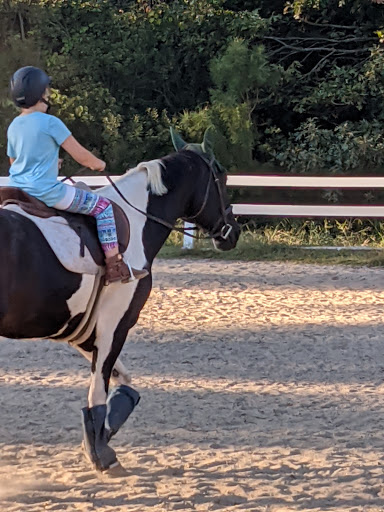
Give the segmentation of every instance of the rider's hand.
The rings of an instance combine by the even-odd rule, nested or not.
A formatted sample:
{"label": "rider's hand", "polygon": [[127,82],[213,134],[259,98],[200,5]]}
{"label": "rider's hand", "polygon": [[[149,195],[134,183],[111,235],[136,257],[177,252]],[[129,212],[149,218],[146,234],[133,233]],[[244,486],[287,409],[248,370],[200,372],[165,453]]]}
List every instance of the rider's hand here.
{"label": "rider's hand", "polygon": [[58,168],[59,172],[61,170],[64,159],[63,158],[59,158],[58,161]]}
{"label": "rider's hand", "polygon": [[96,163],[96,165],[94,165],[92,170],[99,171],[99,172],[103,172],[106,166],[106,162],[105,162],[102,160],[98,159]]}

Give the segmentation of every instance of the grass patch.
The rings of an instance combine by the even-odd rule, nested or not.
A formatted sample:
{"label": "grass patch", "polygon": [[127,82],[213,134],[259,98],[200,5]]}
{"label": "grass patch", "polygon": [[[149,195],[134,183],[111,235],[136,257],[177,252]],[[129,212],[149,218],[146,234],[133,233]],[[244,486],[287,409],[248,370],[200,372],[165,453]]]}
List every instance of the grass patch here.
{"label": "grass patch", "polygon": [[369,250],[355,251],[346,247],[341,250],[323,250],[319,249],[313,250],[296,246],[292,243],[285,243],[270,241],[255,236],[251,237],[243,233],[235,249],[227,252],[221,252],[214,249],[211,240],[198,240],[192,250],[183,250],[181,237],[175,237],[162,248],[159,254],[159,258],[184,258],[250,261],[287,261],[327,265],[339,264],[361,266],[384,266],[384,250],[374,246]]}

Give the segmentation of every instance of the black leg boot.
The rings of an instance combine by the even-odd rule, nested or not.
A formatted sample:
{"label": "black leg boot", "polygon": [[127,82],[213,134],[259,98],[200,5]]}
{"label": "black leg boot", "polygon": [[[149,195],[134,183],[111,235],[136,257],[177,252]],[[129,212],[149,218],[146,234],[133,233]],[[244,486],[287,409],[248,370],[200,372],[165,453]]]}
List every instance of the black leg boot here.
{"label": "black leg boot", "polygon": [[106,410],[106,405],[100,405],[90,408],[82,408],[82,417],[84,441],[84,447],[86,454],[97,470],[103,471],[112,467],[118,464],[117,458],[114,450],[108,446],[108,440],[109,440],[105,426]]}
{"label": "black leg boot", "polygon": [[125,422],[136,406],[139,403],[140,397],[139,393],[129,386],[121,385],[112,390],[107,400],[106,426],[108,434],[108,441],[114,435],[115,435],[120,428]]}

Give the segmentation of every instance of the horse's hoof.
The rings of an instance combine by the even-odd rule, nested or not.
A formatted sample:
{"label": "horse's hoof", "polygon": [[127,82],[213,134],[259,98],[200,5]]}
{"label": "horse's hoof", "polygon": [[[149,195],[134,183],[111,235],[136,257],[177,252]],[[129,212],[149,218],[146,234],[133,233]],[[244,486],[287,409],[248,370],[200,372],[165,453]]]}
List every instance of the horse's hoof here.
{"label": "horse's hoof", "polygon": [[109,468],[103,471],[103,475],[105,475],[111,478],[117,478],[127,476],[128,474],[127,470],[118,462],[112,464]]}
{"label": "horse's hoof", "polygon": [[[90,456],[86,448],[84,440],[83,440],[81,444],[81,447],[84,454],[88,462],[90,462],[94,469],[100,474],[107,474],[112,477],[115,472],[117,477],[120,470],[121,472],[125,471],[124,475],[125,474],[127,474],[126,471],[117,460],[110,465],[109,467],[105,468],[101,468],[96,464],[95,463]],[[123,473],[121,473],[120,476],[123,476]]]}

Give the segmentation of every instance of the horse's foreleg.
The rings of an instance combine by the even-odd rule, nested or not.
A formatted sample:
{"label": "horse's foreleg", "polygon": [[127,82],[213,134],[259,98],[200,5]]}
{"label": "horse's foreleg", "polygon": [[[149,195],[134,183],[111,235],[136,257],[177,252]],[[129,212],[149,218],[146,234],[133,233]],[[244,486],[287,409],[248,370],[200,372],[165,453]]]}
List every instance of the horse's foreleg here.
{"label": "horse's foreleg", "polygon": [[[137,321],[140,312],[149,294],[151,287],[151,281],[149,277],[136,284],[112,285],[103,290],[98,309],[98,317],[95,329],[90,338],[82,348],[92,352],[91,383],[88,398],[88,408],[83,409],[84,443],[87,454],[95,466],[101,470],[107,469],[118,463],[114,452],[108,445],[111,436],[115,434],[123,424],[136,406],[140,398],[137,392],[119,380],[128,377],[127,371],[118,359],[129,330]],[[114,366],[118,374],[119,384],[107,398],[109,384]]]}
{"label": "horse's foreleg", "polygon": [[114,450],[107,445],[110,438],[106,424],[107,408],[106,404],[110,374],[106,374],[103,370],[103,366],[110,352],[112,343],[112,339],[104,337],[102,343],[100,338],[96,335],[92,357],[91,381],[88,396],[88,407],[82,408],[82,417],[84,441],[83,445],[87,456],[97,469],[102,471],[113,467],[118,464],[117,458]]}
{"label": "horse's foreleg", "polygon": [[[106,393],[107,393],[109,385],[109,380],[112,376],[114,371],[124,371],[127,375],[127,371],[122,363],[117,359],[125,340],[128,329],[126,329],[124,337],[118,343],[115,336],[108,354],[102,353],[98,350],[94,351],[94,360],[92,363],[92,369],[91,384],[88,397],[89,407],[92,408],[98,406],[102,399],[101,394],[104,390],[99,388],[103,382]],[[118,431],[128,418],[139,401],[140,397],[137,391],[125,384],[125,378],[120,372],[116,380],[118,385],[111,392],[106,401],[106,413],[105,424],[107,431],[108,440]],[[101,372],[103,380],[99,378]]]}
{"label": "horse's foreleg", "polygon": [[123,385],[127,385],[131,383],[131,376],[130,376],[128,371],[120,359],[119,357],[116,361],[112,371],[111,380],[114,386]]}
{"label": "horse's foreleg", "polygon": [[[118,357],[113,368],[111,376],[111,381],[114,386],[125,385],[129,385],[131,382],[131,378],[128,371],[120,359]],[[79,346],[74,346],[78,352],[84,356],[88,361],[92,363],[93,359],[93,353],[85,350]]]}
{"label": "horse's foreleg", "polygon": [[[94,431],[100,431],[102,445],[106,444],[125,422],[135,407],[139,402],[140,398],[139,394],[132,388],[128,385],[130,378],[127,370],[118,357],[115,363],[112,371],[111,380],[115,387],[110,394],[106,402],[106,408],[101,405],[96,405],[83,409],[84,447],[88,457],[91,461],[99,469],[107,469],[104,467],[100,467],[97,456],[95,452],[95,436]],[[100,394],[98,399],[93,393],[97,386],[96,382],[97,360],[95,365],[96,350],[89,352],[76,345],[75,348],[90,362],[95,370],[92,374],[92,384],[89,393],[89,404],[94,403],[90,400],[96,400],[100,401]],[[107,452],[102,456],[103,466],[111,467],[110,460],[112,460],[112,466],[118,461],[112,455],[109,446]],[[104,432],[102,424],[97,426],[98,418],[104,419]]]}
{"label": "horse's foreleg", "polygon": [[83,418],[84,447],[88,457],[98,470],[102,471],[113,467],[118,464],[115,451],[107,444],[125,422],[140,400],[139,394],[132,388],[124,384],[117,385],[107,398],[109,379],[112,372],[114,356],[112,350],[108,353],[95,347],[93,354],[91,381],[88,398],[88,407],[82,409]]}
{"label": "horse's foreleg", "polygon": [[108,469],[118,464],[115,452],[108,445],[109,440],[120,428],[134,409],[140,398],[137,392],[125,384],[120,383],[107,398],[108,390],[113,368],[117,366],[116,370],[121,378],[122,370],[127,376],[127,372],[122,363],[117,361],[126,338],[129,328],[136,323],[138,312],[130,307],[125,312],[120,310],[121,301],[107,300],[108,292],[104,296],[105,302],[100,305],[100,312],[91,345],[92,355],[91,382],[88,397],[88,407],[83,409],[84,447],[89,458],[98,470]]}

